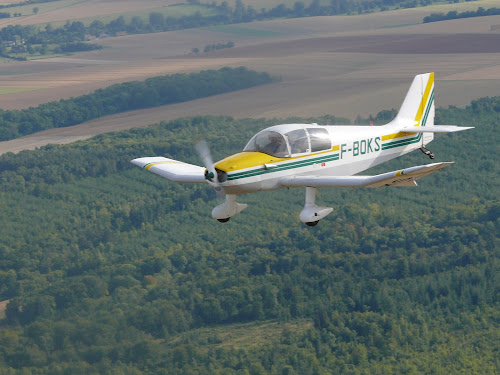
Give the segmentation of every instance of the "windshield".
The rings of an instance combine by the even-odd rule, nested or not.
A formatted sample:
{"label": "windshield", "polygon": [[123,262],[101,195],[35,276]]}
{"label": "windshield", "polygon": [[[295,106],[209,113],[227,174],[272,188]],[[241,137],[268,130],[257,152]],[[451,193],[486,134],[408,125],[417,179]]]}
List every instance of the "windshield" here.
{"label": "windshield", "polygon": [[286,141],[280,133],[273,131],[266,130],[260,132],[253,137],[243,150],[246,151],[253,151],[265,153],[277,157],[289,157],[290,155]]}

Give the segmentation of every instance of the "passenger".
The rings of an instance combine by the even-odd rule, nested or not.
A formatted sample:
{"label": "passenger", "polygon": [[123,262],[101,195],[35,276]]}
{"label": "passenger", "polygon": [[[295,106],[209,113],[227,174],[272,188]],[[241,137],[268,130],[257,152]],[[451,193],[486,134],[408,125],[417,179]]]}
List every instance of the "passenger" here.
{"label": "passenger", "polygon": [[301,138],[294,141],[292,147],[292,154],[301,153],[305,153],[307,150],[307,139],[303,138]]}

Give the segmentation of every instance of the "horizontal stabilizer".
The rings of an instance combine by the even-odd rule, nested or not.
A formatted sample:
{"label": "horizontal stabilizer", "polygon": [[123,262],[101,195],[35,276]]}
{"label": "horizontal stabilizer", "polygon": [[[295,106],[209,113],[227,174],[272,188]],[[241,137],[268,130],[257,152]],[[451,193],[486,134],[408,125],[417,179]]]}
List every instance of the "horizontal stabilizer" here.
{"label": "horizontal stabilizer", "polygon": [[130,161],[134,164],[149,171],[176,182],[195,183],[205,183],[207,182],[204,175],[205,171],[205,168],[198,166],[163,157],[144,157]]}
{"label": "horizontal stabilizer", "polygon": [[437,133],[449,133],[461,131],[475,128],[473,127],[463,127],[452,125],[435,125],[430,127],[412,126],[406,127],[400,130],[401,132],[422,133],[428,132]]}
{"label": "horizontal stabilizer", "polygon": [[373,188],[387,186],[416,186],[416,180],[428,175],[454,163],[452,162],[442,162],[412,167],[401,170],[389,172],[373,176],[297,176],[287,177],[281,180],[281,185],[285,187],[313,187],[317,188],[326,187],[368,187]]}

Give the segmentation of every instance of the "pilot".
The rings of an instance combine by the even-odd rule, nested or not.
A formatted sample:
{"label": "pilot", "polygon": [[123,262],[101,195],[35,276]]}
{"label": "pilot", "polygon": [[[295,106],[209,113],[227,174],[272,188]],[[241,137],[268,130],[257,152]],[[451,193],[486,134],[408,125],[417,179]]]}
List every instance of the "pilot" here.
{"label": "pilot", "polygon": [[265,148],[265,152],[275,156],[280,156],[282,157],[287,156],[287,148],[283,138],[277,134],[272,133],[268,135],[268,138],[270,142]]}

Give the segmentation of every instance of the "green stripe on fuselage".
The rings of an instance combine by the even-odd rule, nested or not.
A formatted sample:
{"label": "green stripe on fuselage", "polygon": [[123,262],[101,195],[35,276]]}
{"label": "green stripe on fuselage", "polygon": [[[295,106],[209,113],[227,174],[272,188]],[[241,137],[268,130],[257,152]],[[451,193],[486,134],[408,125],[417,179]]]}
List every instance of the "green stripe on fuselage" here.
{"label": "green stripe on fuselage", "polygon": [[409,139],[402,140],[388,143],[382,145],[382,150],[385,150],[397,147],[404,146],[411,144],[416,143],[420,141],[422,137],[422,136],[420,132],[416,137]]}
{"label": "green stripe on fuselage", "polygon": [[312,159],[301,160],[284,164],[270,165],[268,168],[262,167],[243,172],[239,172],[231,174],[228,174],[228,180],[234,180],[249,177],[286,170],[297,168],[310,165],[332,161],[339,160],[339,153]]}

